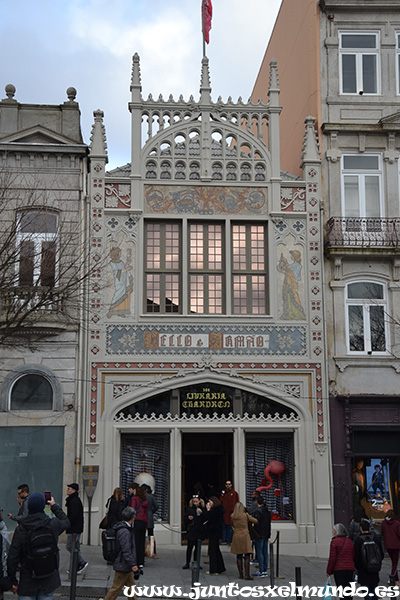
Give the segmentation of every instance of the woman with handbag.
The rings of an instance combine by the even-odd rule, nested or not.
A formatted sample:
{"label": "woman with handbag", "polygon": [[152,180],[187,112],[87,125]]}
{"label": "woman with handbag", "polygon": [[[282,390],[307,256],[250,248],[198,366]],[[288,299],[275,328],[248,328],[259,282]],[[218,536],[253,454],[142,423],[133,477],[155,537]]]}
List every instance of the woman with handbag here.
{"label": "woman with handbag", "polygon": [[230,553],[236,554],[239,579],[243,579],[243,556],[244,558],[244,580],[253,580],[250,574],[250,556],[252,552],[252,546],[249,528],[249,523],[251,527],[258,522],[256,518],[251,516],[246,510],[244,506],[241,502],[236,502],[231,518],[233,527],[233,535]]}
{"label": "woman with handbag", "polygon": [[333,530],[333,537],[330,546],[330,551],[327,569],[327,575],[329,578],[333,572],[335,580],[336,586],[348,586],[353,581],[355,568],[354,561],[354,546],[352,540],[347,537],[347,531],[344,525],[340,523],[334,525]]}
{"label": "woman with handbag", "polygon": [[114,489],[113,494],[107,502],[106,507],[108,509],[106,517],[107,517],[107,530],[113,529],[114,525],[122,520],[122,512],[125,507],[125,501],[123,491],[120,487]]}

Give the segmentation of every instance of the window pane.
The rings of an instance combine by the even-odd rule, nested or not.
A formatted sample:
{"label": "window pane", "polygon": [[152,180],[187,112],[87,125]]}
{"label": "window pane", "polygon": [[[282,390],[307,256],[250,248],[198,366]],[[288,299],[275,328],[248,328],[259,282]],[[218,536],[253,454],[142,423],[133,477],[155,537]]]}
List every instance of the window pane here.
{"label": "window pane", "polygon": [[360,217],[359,196],[359,179],[357,175],[353,176],[344,176],[344,185],[345,207],[345,217]]}
{"label": "window pane", "polygon": [[40,282],[41,286],[50,287],[55,285],[56,256],[56,242],[44,242],[42,245],[41,270],[41,278]]}
{"label": "window pane", "polygon": [[204,275],[190,275],[190,313],[204,314]]}
{"label": "window pane", "polygon": [[363,306],[349,306],[349,341],[350,351],[364,351],[364,333],[363,310]]}
{"label": "window pane", "polygon": [[374,299],[384,299],[384,293],[383,286],[377,283],[369,282],[357,282],[348,285],[348,299],[361,299],[365,300]]}
{"label": "window pane", "polygon": [[166,250],[165,261],[165,269],[179,269],[180,239],[179,224],[165,224],[165,246]]}
{"label": "window pane", "polygon": [[190,225],[190,269],[204,269],[204,251],[203,247],[204,241],[203,225]]}
{"label": "window pane", "polygon": [[372,54],[368,54],[362,56],[363,82],[363,93],[377,93],[377,82],[376,55]]}
{"label": "window pane", "polygon": [[342,34],[341,38],[342,40],[342,48],[356,48],[361,49],[372,48],[376,48],[376,34]]}
{"label": "window pane", "polygon": [[11,391],[11,410],[53,410],[53,390],[49,381],[43,376],[35,374],[28,374],[17,380]]}
{"label": "window pane", "polygon": [[160,302],[161,298],[160,287],[160,275],[152,274],[148,274],[146,278],[147,301],[146,310],[149,314],[150,313],[160,312]]}
{"label": "window pane", "polygon": [[342,73],[343,93],[357,93],[356,68],[356,55],[342,55]]}
{"label": "window pane", "polygon": [[147,226],[147,268],[159,269],[161,265],[160,266],[161,246],[161,232],[159,224],[150,224],[150,222]]}
{"label": "window pane", "polygon": [[222,314],[223,310],[223,306],[222,287],[222,276],[218,275],[209,275],[209,314]]}
{"label": "window pane", "polygon": [[44,210],[38,210],[34,211],[29,211],[20,215],[20,231],[23,233],[57,233],[57,225],[58,219],[56,213],[51,212]]}
{"label": "window pane", "polygon": [[246,270],[246,225],[240,226],[234,225],[232,228],[232,235],[233,257],[233,270]]}
{"label": "window pane", "polygon": [[352,155],[348,155],[344,156],[343,163],[344,169],[349,170],[379,170],[379,157],[375,155],[359,155],[356,154]]}
{"label": "window pane", "polygon": [[233,310],[234,314],[247,314],[247,277],[244,275],[237,275],[233,277]]}
{"label": "window pane", "polygon": [[[398,76],[398,92],[400,95],[400,53],[398,56],[398,74],[397,72]],[[400,41],[400,38],[399,39]]]}
{"label": "window pane", "polygon": [[252,314],[265,314],[266,310],[265,293],[265,276],[252,276]]}
{"label": "window pane", "polygon": [[165,303],[165,312],[170,313],[174,313],[179,312],[179,274],[167,274],[165,277],[165,296],[166,294]]}
{"label": "window pane", "polygon": [[209,233],[208,237],[209,241],[209,256],[208,260],[209,268],[213,270],[222,268],[222,229],[221,225],[209,225]]}
{"label": "window pane", "polygon": [[372,351],[384,352],[386,349],[385,331],[384,314],[384,306],[370,306],[370,317],[371,339],[371,347]]}
{"label": "window pane", "polygon": [[366,217],[380,217],[380,195],[379,176],[365,176],[365,193]]}
{"label": "window pane", "polygon": [[264,226],[251,226],[251,270],[263,270],[265,267],[265,259],[264,236]]}
{"label": "window pane", "polygon": [[34,245],[33,241],[22,241],[20,248],[20,257],[19,280],[19,286],[33,286],[34,264]]}

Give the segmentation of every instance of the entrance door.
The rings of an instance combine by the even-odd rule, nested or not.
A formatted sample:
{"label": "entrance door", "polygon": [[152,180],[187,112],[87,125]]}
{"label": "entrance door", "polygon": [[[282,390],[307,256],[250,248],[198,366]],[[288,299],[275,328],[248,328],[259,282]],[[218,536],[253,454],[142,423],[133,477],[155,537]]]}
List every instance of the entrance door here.
{"label": "entrance door", "polygon": [[214,489],[209,495],[219,495],[224,486],[225,480],[233,478],[233,433],[183,433],[182,439],[182,518],[193,495],[199,491],[207,497],[210,484]]}

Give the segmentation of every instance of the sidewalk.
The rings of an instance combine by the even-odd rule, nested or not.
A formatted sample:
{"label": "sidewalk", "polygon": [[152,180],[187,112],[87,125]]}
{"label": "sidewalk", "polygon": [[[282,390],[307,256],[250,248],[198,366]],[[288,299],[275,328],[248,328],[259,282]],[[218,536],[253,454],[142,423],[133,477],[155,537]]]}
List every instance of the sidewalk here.
{"label": "sidewalk", "polygon": [[[159,559],[146,559],[144,574],[138,581],[138,586],[173,586],[180,588],[184,597],[191,591],[192,571],[181,569],[185,562],[186,546],[158,546]],[[102,556],[102,549],[98,546],[90,546],[82,545],[81,550],[83,557],[90,564],[84,573],[78,577],[76,596],[80,598],[104,598],[113,580],[113,570],[111,565],[107,565]],[[320,586],[325,584],[327,560],[313,557],[289,556],[280,556],[280,574],[284,578],[275,580],[275,585],[280,586],[286,585],[295,580],[295,567],[301,567],[301,585]],[[203,544],[201,563],[203,568],[200,572],[200,585],[205,586],[218,586],[227,585],[232,582],[237,583],[240,588],[246,586],[270,586],[270,578],[255,578],[251,582],[237,579],[236,557],[229,552],[229,547],[221,546],[226,569],[226,573],[214,576],[207,575],[207,547]],[[65,544],[60,544],[60,571],[62,586],[56,591],[56,595],[69,596],[70,590],[70,584],[66,571],[69,567],[69,555],[65,549]],[[386,586],[389,569],[389,559],[384,559],[381,574],[381,584]],[[5,600],[17,599],[10,593],[5,593]],[[252,574],[258,569],[252,564],[251,569]]]}

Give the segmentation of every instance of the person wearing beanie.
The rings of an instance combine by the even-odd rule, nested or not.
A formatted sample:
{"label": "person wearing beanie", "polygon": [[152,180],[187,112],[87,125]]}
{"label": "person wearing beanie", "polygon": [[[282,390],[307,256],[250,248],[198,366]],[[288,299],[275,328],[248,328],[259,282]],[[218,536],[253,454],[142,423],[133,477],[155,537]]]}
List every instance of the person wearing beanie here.
{"label": "person wearing beanie", "polygon": [[[12,584],[12,592],[17,592],[19,597],[29,598],[31,600],[38,600],[46,596],[46,600],[51,600],[54,592],[61,584],[58,568],[46,577],[39,579],[34,579],[32,571],[32,565],[27,555],[30,532],[39,527],[50,527],[56,538],[70,525],[67,516],[58,504],[56,504],[53,497],[47,501],[55,518],[50,517],[44,513],[45,500],[42,494],[32,493],[27,501],[28,515],[20,523],[14,533],[7,560],[7,572]],[[20,568],[19,581],[16,575]]]}
{"label": "person wearing beanie", "polygon": [[80,539],[84,526],[84,522],[83,505],[79,497],[79,485],[76,483],[67,484],[67,496],[66,500],[67,514],[70,524],[66,532],[68,535],[66,546],[67,551],[71,553],[73,546],[73,540],[75,536],[75,548],[77,551],[77,557],[78,561],[77,574],[82,574],[88,565],[88,562],[83,559],[80,550]]}

